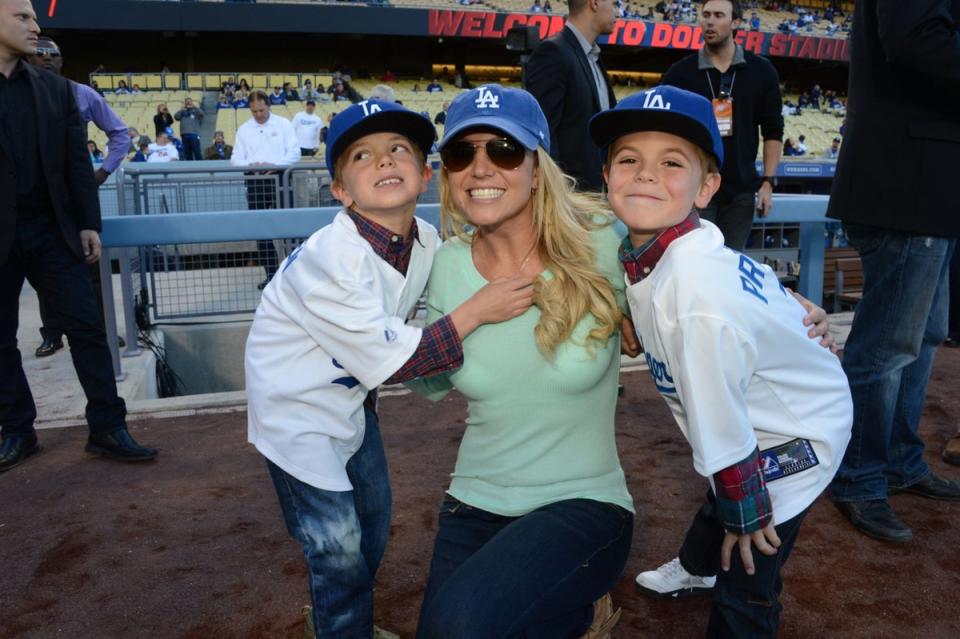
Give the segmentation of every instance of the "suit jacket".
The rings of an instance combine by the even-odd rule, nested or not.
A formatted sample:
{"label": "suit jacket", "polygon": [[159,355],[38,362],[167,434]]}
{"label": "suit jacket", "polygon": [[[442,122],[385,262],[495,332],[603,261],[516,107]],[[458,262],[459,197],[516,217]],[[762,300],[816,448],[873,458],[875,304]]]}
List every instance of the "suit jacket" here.
{"label": "suit jacket", "polygon": [[960,170],[960,0],[857,0],[850,47],[849,97],[844,141],[841,147],[827,215],[844,221],[927,235],[954,237],[960,235],[960,189],[955,188]]}
{"label": "suit jacket", "polygon": [[[215,144],[208,146],[204,153],[204,160],[219,160],[220,158]],[[232,155],[233,146],[228,144],[224,144],[224,151],[225,159],[229,160]]]}
{"label": "suit jacket", "polygon": [[[577,179],[579,190],[599,191],[603,188],[601,155],[589,136],[588,127],[589,119],[601,110],[599,97],[588,59],[574,33],[566,26],[560,33],[544,41],[534,51],[525,66],[524,86],[540,103],[550,127],[551,139],[551,155],[565,172]],[[606,84],[610,107],[617,103],[601,60],[600,66]]]}
{"label": "suit jacket", "polygon": [[[82,260],[83,256],[79,235],[80,230],[101,230],[101,218],[97,188],[87,148],[86,128],[79,113],[73,89],[66,79],[28,64],[25,67],[33,95],[37,123],[37,142],[40,155],[40,167],[45,177],[56,220],[63,238],[74,253]],[[15,195],[16,189],[16,168],[9,153],[0,148],[0,246],[0,264],[6,260],[13,241],[16,225]]]}

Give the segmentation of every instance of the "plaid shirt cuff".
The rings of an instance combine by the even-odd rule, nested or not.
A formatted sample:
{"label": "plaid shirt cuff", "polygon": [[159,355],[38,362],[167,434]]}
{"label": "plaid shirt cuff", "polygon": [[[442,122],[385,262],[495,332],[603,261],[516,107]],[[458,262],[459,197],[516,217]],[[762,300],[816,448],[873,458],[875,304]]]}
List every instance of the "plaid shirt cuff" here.
{"label": "plaid shirt cuff", "polygon": [[763,474],[759,449],[755,449],[746,459],[714,474],[714,480],[719,516],[724,529],[735,534],[748,534],[761,529],[768,525],[772,519],[772,506],[769,493],[766,487]]}
{"label": "plaid shirt cuff", "polygon": [[388,384],[398,384],[418,378],[434,375],[461,367],[463,363],[463,352],[461,340],[449,315],[446,315],[424,329],[420,342],[415,352],[400,369],[383,383]]}

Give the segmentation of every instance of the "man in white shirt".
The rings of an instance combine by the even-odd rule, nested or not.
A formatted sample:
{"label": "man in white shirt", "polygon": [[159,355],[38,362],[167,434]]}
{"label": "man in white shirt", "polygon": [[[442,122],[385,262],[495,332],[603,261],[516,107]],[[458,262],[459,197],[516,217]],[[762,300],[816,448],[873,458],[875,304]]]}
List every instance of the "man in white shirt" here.
{"label": "man in white shirt", "polygon": [[[231,165],[255,167],[272,166],[289,166],[300,158],[299,144],[292,124],[284,118],[270,112],[270,99],[263,90],[254,90],[249,96],[249,106],[252,118],[238,128],[231,161]],[[246,194],[249,210],[273,209],[278,208],[279,170],[261,169],[246,172]],[[266,270],[266,278],[257,286],[262,290],[277,271],[278,257],[272,240],[258,240],[259,260]]]}
{"label": "man in white shirt", "polygon": [[302,157],[313,157],[319,148],[320,140],[320,130],[323,125],[322,119],[318,116],[314,114],[315,108],[315,99],[308,99],[305,103],[305,111],[298,112],[293,118],[292,122],[299,143],[300,151]]}
{"label": "man in white shirt", "polygon": [[179,153],[176,147],[170,140],[167,132],[162,132],[157,135],[156,142],[148,146],[149,154],[147,158],[148,163],[179,161]]}

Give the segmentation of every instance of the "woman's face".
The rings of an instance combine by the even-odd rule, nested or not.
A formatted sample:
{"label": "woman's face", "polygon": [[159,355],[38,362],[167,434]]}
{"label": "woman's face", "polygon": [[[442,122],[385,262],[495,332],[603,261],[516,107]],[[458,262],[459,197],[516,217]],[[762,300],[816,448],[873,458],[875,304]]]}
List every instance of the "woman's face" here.
{"label": "woman's face", "polygon": [[533,203],[532,192],[537,187],[539,178],[535,155],[525,149],[522,162],[516,168],[502,168],[490,159],[485,145],[488,141],[506,139],[515,144],[520,145],[500,132],[476,131],[464,134],[448,144],[452,145],[462,142],[475,145],[472,161],[461,171],[453,171],[444,166],[453,202],[466,216],[471,225],[490,231],[519,222],[529,224],[532,220]]}

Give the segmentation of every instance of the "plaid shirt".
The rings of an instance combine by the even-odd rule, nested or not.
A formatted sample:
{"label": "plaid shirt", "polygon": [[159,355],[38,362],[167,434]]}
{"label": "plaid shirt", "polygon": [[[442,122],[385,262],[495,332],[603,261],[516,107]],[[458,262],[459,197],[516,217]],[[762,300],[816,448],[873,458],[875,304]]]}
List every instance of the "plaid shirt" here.
{"label": "plaid shirt", "polygon": [[[394,384],[459,368],[463,362],[462,342],[448,314],[424,329],[420,342],[415,352],[400,369],[383,383]],[[414,242],[419,240],[417,223],[413,223],[408,237],[404,238],[384,227],[348,209],[348,214],[355,224],[361,237],[369,243],[377,255],[405,276],[409,264]]]}
{"label": "plaid shirt", "polygon": [[[714,482],[720,519],[725,530],[739,534],[745,534],[761,529],[771,522],[772,516],[772,505],[763,475],[759,450],[755,450],[745,459],[714,474]],[[663,231],[639,247],[632,247],[629,237],[625,238],[619,250],[619,255],[631,284],[635,284],[650,275],[670,244],[680,237],[700,227],[699,214],[694,210],[680,223]]]}

